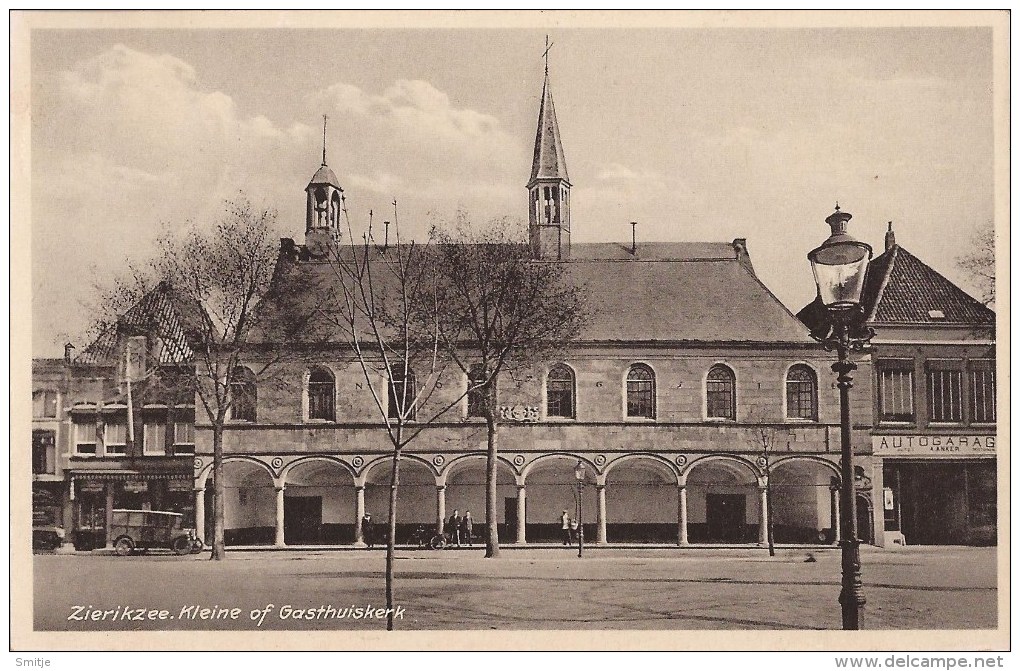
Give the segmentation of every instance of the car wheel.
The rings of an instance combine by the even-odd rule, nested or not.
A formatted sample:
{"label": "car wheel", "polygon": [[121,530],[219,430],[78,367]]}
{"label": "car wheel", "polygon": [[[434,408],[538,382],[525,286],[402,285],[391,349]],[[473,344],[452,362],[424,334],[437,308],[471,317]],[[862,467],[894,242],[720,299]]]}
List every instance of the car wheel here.
{"label": "car wheel", "polygon": [[127,556],[133,554],[135,546],[133,542],[130,538],[125,536],[117,539],[114,546],[116,553],[120,556]]}
{"label": "car wheel", "polygon": [[185,555],[191,553],[191,540],[185,536],[181,536],[173,540],[172,547],[175,554],[180,555]]}

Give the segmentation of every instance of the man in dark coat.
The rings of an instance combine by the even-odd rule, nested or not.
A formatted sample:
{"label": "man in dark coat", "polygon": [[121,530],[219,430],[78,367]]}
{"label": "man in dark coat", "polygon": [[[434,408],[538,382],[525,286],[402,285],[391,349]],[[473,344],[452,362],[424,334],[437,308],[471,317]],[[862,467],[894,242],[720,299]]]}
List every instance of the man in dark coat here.
{"label": "man in dark coat", "polygon": [[374,531],[372,519],[370,514],[367,511],[362,519],[362,532],[364,540],[368,547],[368,548],[372,548],[374,544]]}
{"label": "man in dark coat", "polygon": [[461,529],[462,519],[459,513],[459,510],[455,509],[449,520],[447,532],[450,536],[450,542],[458,547],[461,545]]}
{"label": "man in dark coat", "polygon": [[461,538],[465,541],[468,546],[472,546],[473,524],[473,520],[470,511],[466,511],[461,523]]}

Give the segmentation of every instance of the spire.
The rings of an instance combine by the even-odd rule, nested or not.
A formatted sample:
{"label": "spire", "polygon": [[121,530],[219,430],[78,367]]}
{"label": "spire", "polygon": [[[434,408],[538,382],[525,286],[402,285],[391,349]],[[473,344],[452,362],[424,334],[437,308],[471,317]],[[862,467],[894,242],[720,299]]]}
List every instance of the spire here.
{"label": "spire", "polygon": [[323,114],[323,139],[322,162],[322,166],[327,166],[326,153],[326,135],[327,115]]}
{"label": "spire", "polygon": [[569,183],[566,162],[557,122],[553,100],[549,83],[548,62],[548,50],[553,46],[548,44],[543,56],[545,60],[545,75],[534,152],[533,165],[529,184],[542,179],[561,179]]}
{"label": "spire", "polygon": [[895,234],[893,230],[893,222],[889,220],[888,225],[888,229],[885,235],[885,250],[887,251],[896,245]]}

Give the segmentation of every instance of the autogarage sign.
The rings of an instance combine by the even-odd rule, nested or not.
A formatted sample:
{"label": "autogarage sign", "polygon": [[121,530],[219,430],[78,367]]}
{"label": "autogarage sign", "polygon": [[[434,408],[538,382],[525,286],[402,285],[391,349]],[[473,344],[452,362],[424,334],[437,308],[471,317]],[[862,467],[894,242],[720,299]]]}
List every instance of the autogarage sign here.
{"label": "autogarage sign", "polygon": [[995,455],[995,435],[880,435],[872,437],[873,453],[878,456],[924,456],[937,457]]}

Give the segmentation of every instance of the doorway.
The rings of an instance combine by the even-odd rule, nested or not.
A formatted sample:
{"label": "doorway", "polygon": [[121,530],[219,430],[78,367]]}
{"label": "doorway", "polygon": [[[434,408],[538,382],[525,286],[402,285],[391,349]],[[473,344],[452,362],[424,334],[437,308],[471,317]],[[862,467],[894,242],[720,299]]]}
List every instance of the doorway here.
{"label": "doorway", "polygon": [[284,544],[299,545],[311,545],[321,543],[322,504],[322,497],[308,496],[284,496]]}
{"label": "doorway", "polygon": [[708,493],[706,497],[706,519],[709,541],[740,542],[744,541],[746,512],[746,496],[742,494],[728,494]]}

